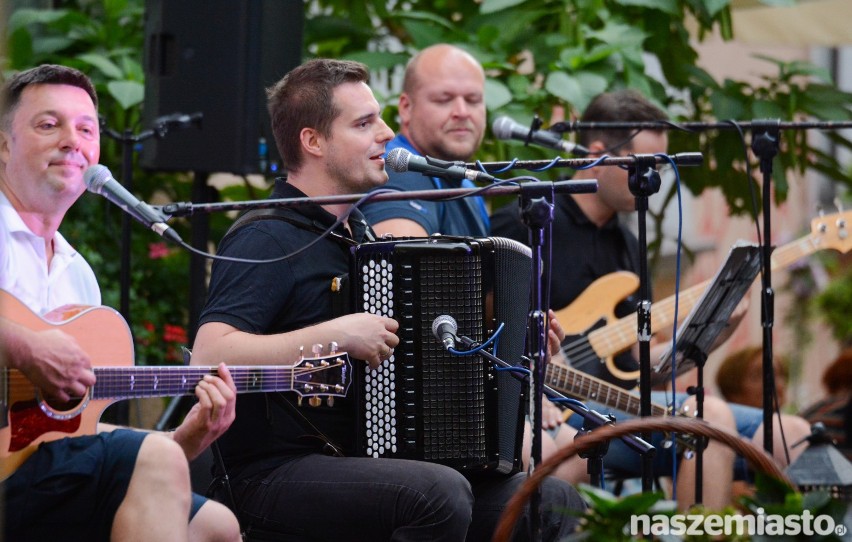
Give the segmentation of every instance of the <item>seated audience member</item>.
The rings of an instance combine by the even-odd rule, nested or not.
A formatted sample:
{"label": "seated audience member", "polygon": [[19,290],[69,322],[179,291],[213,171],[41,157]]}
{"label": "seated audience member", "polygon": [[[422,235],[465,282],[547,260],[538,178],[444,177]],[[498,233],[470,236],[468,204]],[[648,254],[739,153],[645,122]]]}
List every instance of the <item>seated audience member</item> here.
{"label": "seated audience member", "polygon": [[[72,332],[60,328],[27,326],[29,314],[21,316],[23,309],[42,316],[65,305],[100,305],[102,296],[93,269],[58,231],[67,211],[85,191],[84,170],[99,162],[100,142],[96,92],[89,78],[75,69],[54,65],[44,65],[12,75],[4,84],[0,96],[0,288],[24,304],[20,312],[9,300],[0,319],[0,340],[5,367],[19,371],[46,400],[64,402],[85,396],[96,380],[89,355]],[[199,400],[174,433],[152,433],[100,425],[90,428],[95,434],[43,441],[2,483],[5,501],[4,538],[10,542],[58,540],[239,541],[240,535],[236,517],[224,506],[191,493],[188,460],[194,458],[227,429],[234,418],[235,388],[227,367],[221,363],[218,377],[208,375],[194,387]],[[91,334],[105,333],[103,329],[91,329]]]}
{"label": "seated audience member", "polygon": [[838,356],[825,370],[823,374],[822,383],[828,394],[827,396],[806,408],[801,414],[811,424],[822,422],[826,428],[828,435],[836,442],[836,446],[852,461],[852,441],[849,434],[849,413],[852,403],[852,347],[846,347]]}
{"label": "seated audience member", "polygon": [[[753,346],[738,350],[727,356],[720,365],[716,374],[716,384],[720,393],[727,401],[763,409],[763,346]],[[786,390],[788,379],[788,365],[785,358],[776,354],[773,361],[777,402],[780,409],[786,402]]]}

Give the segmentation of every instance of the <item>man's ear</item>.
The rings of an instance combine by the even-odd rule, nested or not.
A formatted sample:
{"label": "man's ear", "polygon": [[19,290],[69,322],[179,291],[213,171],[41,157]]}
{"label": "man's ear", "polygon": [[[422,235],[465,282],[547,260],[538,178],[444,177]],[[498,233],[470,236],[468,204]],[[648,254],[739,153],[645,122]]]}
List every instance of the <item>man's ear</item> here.
{"label": "man's ear", "polygon": [[607,147],[603,141],[599,140],[595,140],[590,143],[588,147],[591,155],[596,156],[600,156],[608,151]]}
{"label": "man's ear", "polygon": [[314,156],[319,157],[323,157],[323,146],[324,138],[318,133],[316,129],[306,127],[301,130],[300,135],[300,142],[304,151]]}
{"label": "man's ear", "polygon": [[404,126],[408,123],[411,116],[411,111],[412,103],[410,97],[406,93],[402,93],[399,98],[398,103],[398,112],[400,119],[400,125]]}
{"label": "man's ear", "polygon": [[8,163],[8,159],[11,153],[10,147],[11,141],[11,134],[7,133],[6,131],[0,130],[0,161],[4,164]]}

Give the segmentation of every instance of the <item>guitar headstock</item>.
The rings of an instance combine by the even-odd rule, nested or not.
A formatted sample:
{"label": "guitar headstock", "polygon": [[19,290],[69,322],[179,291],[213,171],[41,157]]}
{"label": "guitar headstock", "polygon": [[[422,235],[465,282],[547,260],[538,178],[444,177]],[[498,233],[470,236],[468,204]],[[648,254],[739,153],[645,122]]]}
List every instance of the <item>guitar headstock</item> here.
{"label": "guitar headstock", "polygon": [[293,391],[299,395],[298,401],[300,405],[303,397],[309,397],[309,404],[316,407],[320,405],[324,396],[328,406],[333,406],[334,397],[345,397],[350,384],[351,366],[347,352],[337,352],[337,343],[330,343],[328,355],[322,355],[322,345],[314,345],[312,350],[315,357],[303,358],[294,367],[294,380]]}
{"label": "guitar headstock", "polygon": [[850,235],[850,219],[852,219],[852,210],[843,212],[841,208],[840,212],[829,215],[823,215],[813,219],[811,223],[811,229],[812,235],[819,238],[820,242],[827,248],[832,248],[842,253],[847,253],[852,247],[852,235]]}

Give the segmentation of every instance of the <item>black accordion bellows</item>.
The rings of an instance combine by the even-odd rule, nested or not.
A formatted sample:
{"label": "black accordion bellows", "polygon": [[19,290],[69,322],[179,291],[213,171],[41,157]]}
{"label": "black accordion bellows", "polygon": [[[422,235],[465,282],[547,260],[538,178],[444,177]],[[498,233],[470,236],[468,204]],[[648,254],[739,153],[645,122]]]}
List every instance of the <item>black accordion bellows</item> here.
{"label": "black accordion bellows", "polygon": [[525,393],[521,382],[506,372],[497,372],[490,362],[478,355],[453,355],[432,335],[432,323],[439,315],[450,315],[458,322],[458,333],[481,343],[489,338],[501,323],[505,324],[492,353],[509,363],[518,364],[524,352],[529,301],[531,249],[512,240],[497,237],[481,238],[434,237],[427,239],[384,241],[354,246],[350,276],[356,311],[390,316],[400,322],[400,342],[391,358],[375,371],[359,363],[355,372],[354,388],[358,405],[358,449],[365,456],[415,459],[444,464],[464,472],[490,471],[509,473],[519,469]]}

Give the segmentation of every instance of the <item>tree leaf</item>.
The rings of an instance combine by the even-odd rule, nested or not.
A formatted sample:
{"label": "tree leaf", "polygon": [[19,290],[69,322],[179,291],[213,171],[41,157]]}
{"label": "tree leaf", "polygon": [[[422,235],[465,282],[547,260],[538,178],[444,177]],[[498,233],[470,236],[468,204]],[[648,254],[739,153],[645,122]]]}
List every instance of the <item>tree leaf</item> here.
{"label": "tree leaf", "polygon": [[378,70],[392,68],[399,65],[404,65],[410,57],[408,54],[400,53],[395,53],[384,51],[359,51],[344,55],[345,59],[361,62],[365,64],[374,70]]}
{"label": "tree leaf", "polygon": [[120,79],[124,77],[122,70],[111,60],[107,57],[101,54],[93,53],[83,53],[85,54],[78,55],[77,58],[93,66],[99,70],[110,79]]}
{"label": "tree leaf", "polygon": [[500,81],[492,78],[486,78],[485,85],[485,101],[487,110],[492,111],[500,108],[512,102],[513,98],[512,94],[508,87]]}
{"label": "tree leaf", "polygon": [[480,13],[486,14],[499,11],[522,4],[526,0],[484,0],[480,8]]}
{"label": "tree leaf", "polygon": [[624,6],[632,6],[659,10],[672,15],[679,15],[678,4],[676,0],[617,0],[617,4]]}
{"label": "tree leaf", "polygon": [[23,8],[17,10],[12,13],[8,20],[8,30],[10,33],[20,28],[27,27],[34,24],[48,24],[63,19],[69,14],[69,10],[44,10]]}
{"label": "tree leaf", "polygon": [[144,85],[137,81],[110,81],[107,86],[109,93],[120,105],[125,110],[142,103],[144,99]]}
{"label": "tree leaf", "polygon": [[581,101],[583,93],[578,80],[567,73],[562,71],[555,71],[548,74],[545,84],[545,89],[552,94],[560,98],[573,105]]}
{"label": "tree leaf", "polygon": [[71,38],[65,37],[45,37],[34,40],[33,47],[34,53],[38,55],[50,55],[64,50],[71,46],[74,42]]}

